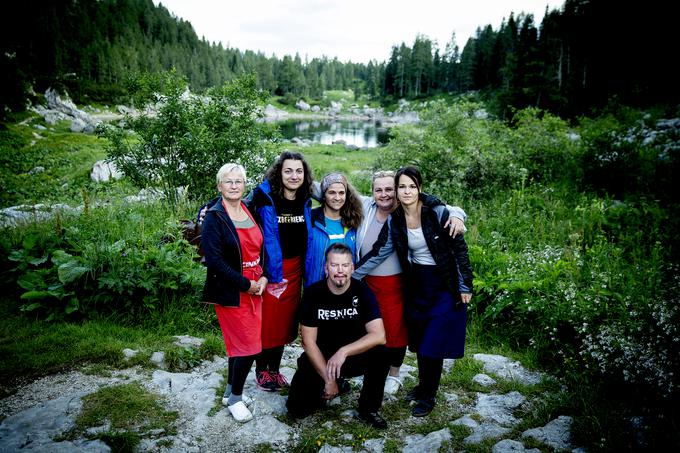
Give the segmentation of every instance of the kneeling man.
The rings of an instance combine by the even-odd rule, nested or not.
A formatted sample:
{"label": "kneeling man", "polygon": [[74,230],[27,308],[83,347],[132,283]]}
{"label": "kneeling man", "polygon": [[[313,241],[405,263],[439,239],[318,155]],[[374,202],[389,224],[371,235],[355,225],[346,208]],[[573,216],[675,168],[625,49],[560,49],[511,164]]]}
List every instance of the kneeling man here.
{"label": "kneeling man", "polygon": [[363,384],[359,400],[359,419],[378,429],[385,429],[388,423],[377,413],[382,404],[384,384],[389,368],[389,364],[384,351],[385,331],[378,306],[373,294],[365,284],[351,278],[353,269],[351,249],[342,243],[333,243],[326,251],[326,279],[317,282],[305,289],[300,308],[300,323],[304,352],[298,360],[298,368],[291,383],[287,404],[289,414],[294,417],[305,417],[324,405],[329,400],[348,390],[349,383],[344,378],[364,375]]}

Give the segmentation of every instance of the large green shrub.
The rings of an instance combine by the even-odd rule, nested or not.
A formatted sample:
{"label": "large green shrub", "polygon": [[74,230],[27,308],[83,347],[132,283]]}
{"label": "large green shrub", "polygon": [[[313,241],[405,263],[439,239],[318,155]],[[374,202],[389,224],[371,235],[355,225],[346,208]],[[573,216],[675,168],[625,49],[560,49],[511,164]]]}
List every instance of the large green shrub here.
{"label": "large green shrub", "polygon": [[191,199],[203,200],[215,193],[216,182],[214,176],[222,165],[228,162],[237,162],[243,164],[252,178],[258,181],[275,156],[265,140],[273,136],[272,128],[257,119],[262,116],[260,106],[266,97],[266,93],[257,89],[254,75],[244,76],[215,89],[211,89],[202,97],[188,96],[186,80],[175,73],[171,72],[156,76],[145,75],[130,86],[138,107],[143,108],[150,100],[157,101],[157,113],[126,117],[123,127],[110,125],[100,129],[100,134],[109,140],[107,150],[109,158],[139,187],[160,187],[170,203],[174,205],[179,201],[178,188],[186,188]]}
{"label": "large green shrub", "polygon": [[197,251],[183,239],[175,214],[161,205],[121,205],[88,209],[82,214],[57,217],[53,220],[8,230],[2,240],[5,268],[3,285],[20,299],[19,310],[49,319],[80,318],[101,314],[137,315],[163,309],[173,304],[186,302],[197,303],[205,275],[205,269],[196,261]]}

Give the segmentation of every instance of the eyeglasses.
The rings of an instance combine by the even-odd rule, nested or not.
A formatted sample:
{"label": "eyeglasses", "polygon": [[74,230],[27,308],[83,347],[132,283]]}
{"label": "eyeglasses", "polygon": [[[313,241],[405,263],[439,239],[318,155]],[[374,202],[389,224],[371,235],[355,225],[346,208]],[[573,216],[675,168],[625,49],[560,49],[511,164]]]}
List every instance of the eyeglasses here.
{"label": "eyeglasses", "polygon": [[228,179],[226,180],[221,180],[220,182],[225,185],[230,186],[239,186],[244,184],[245,182],[244,180],[240,179],[232,180]]}

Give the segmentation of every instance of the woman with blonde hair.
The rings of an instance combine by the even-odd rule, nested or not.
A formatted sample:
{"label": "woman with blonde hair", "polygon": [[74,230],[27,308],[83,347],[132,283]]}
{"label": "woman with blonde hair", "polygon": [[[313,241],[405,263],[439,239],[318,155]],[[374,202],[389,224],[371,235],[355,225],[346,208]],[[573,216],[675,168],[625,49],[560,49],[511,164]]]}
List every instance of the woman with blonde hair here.
{"label": "woman with blonde hair", "polygon": [[262,294],[269,280],[263,275],[264,252],[263,247],[263,234],[255,218],[242,201],[246,180],[246,173],[243,165],[228,163],[221,167],[217,174],[217,188],[221,195],[220,200],[207,210],[202,227],[202,244],[205,254],[207,274],[203,292],[203,301],[214,304],[228,356],[228,369],[227,388],[222,401],[237,422],[248,422],[253,416],[247,406],[252,400],[243,394],[243,387],[256,355],[262,351],[261,331],[262,327]]}

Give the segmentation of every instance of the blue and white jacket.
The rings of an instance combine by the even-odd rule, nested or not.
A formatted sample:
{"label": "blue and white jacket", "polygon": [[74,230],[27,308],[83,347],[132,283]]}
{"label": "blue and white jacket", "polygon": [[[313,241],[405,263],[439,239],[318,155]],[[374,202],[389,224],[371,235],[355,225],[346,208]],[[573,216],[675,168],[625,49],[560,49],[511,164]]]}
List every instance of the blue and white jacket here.
{"label": "blue and white jacket", "polygon": [[[312,231],[308,238],[308,246],[305,265],[305,280],[304,284],[305,288],[318,281],[325,278],[325,252],[330,243],[329,233],[326,228],[323,207],[317,207],[312,210]],[[345,237],[343,241],[351,249],[353,257],[353,261],[356,262],[357,251],[356,242],[356,230],[345,228]]]}
{"label": "blue and white jacket", "polygon": [[[247,197],[246,202],[247,206],[254,209],[261,221],[261,226],[264,236],[264,248],[267,254],[268,260],[266,263],[265,271],[269,278],[269,283],[280,283],[283,279],[283,259],[278,226],[278,219],[273,200],[271,196],[271,187],[267,179],[256,187]],[[302,252],[302,256],[306,256],[312,245],[312,219],[311,198],[305,200],[304,215],[305,221],[307,228],[307,250]]]}

